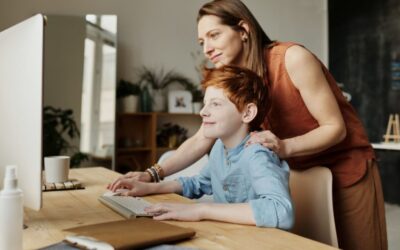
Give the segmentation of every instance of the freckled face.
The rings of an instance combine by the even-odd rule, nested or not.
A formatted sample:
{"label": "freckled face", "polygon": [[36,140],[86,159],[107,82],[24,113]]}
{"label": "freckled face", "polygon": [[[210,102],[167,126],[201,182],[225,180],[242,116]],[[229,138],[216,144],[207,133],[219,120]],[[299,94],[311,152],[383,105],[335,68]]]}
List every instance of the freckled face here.
{"label": "freckled face", "polygon": [[221,24],[219,17],[212,15],[205,15],[199,20],[198,25],[198,39],[199,43],[203,48],[203,52],[208,59],[218,68],[224,65],[232,64],[238,66],[244,66],[243,53],[243,43],[240,32],[233,29],[230,26]]}
{"label": "freckled face", "polygon": [[224,93],[222,89],[213,87],[208,87],[205,92],[204,101],[204,106],[200,113],[203,120],[203,132],[205,137],[210,138],[221,138],[222,140],[227,139],[238,131],[241,126],[243,126],[242,118],[242,114],[238,111],[236,107],[227,97]]}

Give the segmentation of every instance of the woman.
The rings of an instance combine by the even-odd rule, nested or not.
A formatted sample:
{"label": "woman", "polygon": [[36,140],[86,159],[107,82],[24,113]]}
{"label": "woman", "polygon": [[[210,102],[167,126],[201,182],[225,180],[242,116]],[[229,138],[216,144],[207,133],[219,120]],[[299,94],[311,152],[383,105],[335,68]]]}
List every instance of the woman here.
{"label": "woman", "polygon": [[[264,124],[264,131],[253,133],[248,143],[259,143],[273,150],[282,158],[287,160],[292,169],[304,169],[319,165],[327,166],[332,171],[334,180],[334,207],[339,246],[344,249],[387,249],[386,228],[382,190],[374,153],[361,123],[352,107],[346,101],[331,74],[315,56],[303,47],[294,43],[284,43],[271,41],[246,6],[240,0],[217,0],[205,4],[198,12],[198,40],[206,57],[217,67],[230,64],[249,68],[262,77],[269,88],[272,102]],[[209,151],[214,141],[204,137],[202,131],[203,125],[198,132],[179,147],[175,154],[162,164],[160,174],[170,175],[188,166]],[[109,185],[111,189],[115,188],[122,179],[137,179],[143,181],[152,181],[148,171],[129,173]]]}

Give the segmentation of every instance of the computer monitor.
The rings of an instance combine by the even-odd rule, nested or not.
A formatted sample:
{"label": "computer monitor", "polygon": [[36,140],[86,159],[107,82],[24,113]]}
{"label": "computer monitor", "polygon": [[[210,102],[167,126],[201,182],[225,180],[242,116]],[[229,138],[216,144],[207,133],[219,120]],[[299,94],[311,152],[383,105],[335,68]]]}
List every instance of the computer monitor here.
{"label": "computer monitor", "polygon": [[0,32],[0,184],[2,188],[6,165],[18,165],[17,173],[19,185],[23,192],[24,202],[24,206],[37,210],[41,209],[42,161],[42,137],[43,83],[43,53],[44,15],[38,14],[5,30]]}

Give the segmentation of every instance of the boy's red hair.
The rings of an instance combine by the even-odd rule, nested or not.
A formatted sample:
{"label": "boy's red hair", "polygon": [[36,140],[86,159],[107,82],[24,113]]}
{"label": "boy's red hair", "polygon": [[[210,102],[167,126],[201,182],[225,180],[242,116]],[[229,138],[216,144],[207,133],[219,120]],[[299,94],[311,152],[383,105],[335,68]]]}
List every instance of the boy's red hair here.
{"label": "boy's red hair", "polygon": [[258,111],[256,117],[250,122],[249,126],[250,132],[259,129],[266,116],[267,108],[269,105],[269,97],[268,90],[261,78],[254,72],[248,69],[235,66],[224,66],[220,68],[206,69],[203,70],[204,79],[202,82],[202,87],[205,91],[206,88],[211,86],[222,89],[230,101],[235,105],[239,112],[242,112],[246,105],[253,102],[257,107]]}

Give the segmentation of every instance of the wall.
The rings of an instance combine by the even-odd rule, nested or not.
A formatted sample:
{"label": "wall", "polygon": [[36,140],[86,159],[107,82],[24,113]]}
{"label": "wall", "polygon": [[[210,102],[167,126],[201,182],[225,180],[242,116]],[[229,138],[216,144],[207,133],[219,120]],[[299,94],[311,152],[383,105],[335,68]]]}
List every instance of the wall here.
{"label": "wall", "polygon": [[86,26],[84,17],[74,16],[48,16],[48,23],[45,34],[45,53],[44,92],[44,106],[49,105],[58,108],[68,108],[73,110],[74,119],[80,129],[82,88],[84,47],[84,40],[86,36]]}
{"label": "wall", "polygon": [[[400,54],[400,2],[396,0],[372,0],[367,2],[359,0],[348,1],[340,0],[331,0],[329,4],[330,57],[331,70],[338,82],[344,83],[346,91],[351,93],[353,97],[352,103],[359,114],[366,128],[369,138],[373,142],[378,142],[383,140],[382,136],[386,131],[389,113],[400,113],[400,91],[392,88],[391,69],[394,54]],[[400,203],[400,195],[398,191],[400,187],[400,153],[393,151],[378,151],[377,156],[381,167],[380,170],[383,181],[383,187],[386,201]]]}
{"label": "wall", "polygon": [[[201,5],[208,1],[200,0],[121,0],[117,1],[101,0],[70,0],[66,1],[40,0],[31,1],[13,0],[0,0],[0,30],[1,30],[38,12],[60,15],[81,15],[90,13],[97,14],[116,14],[118,18],[118,77],[133,79],[134,69],[144,65],[152,67],[163,67],[167,70],[174,69],[194,79],[198,79],[194,66],[194,62],[189,53],[201,50],[197,43],[196,19],[197,11]],[[302,43],[318,55],[323,61],[327,63],[327,55],[326,0],[247,0],[244,1],[259,20],[261,24],[272,39],[297,41]]]}

